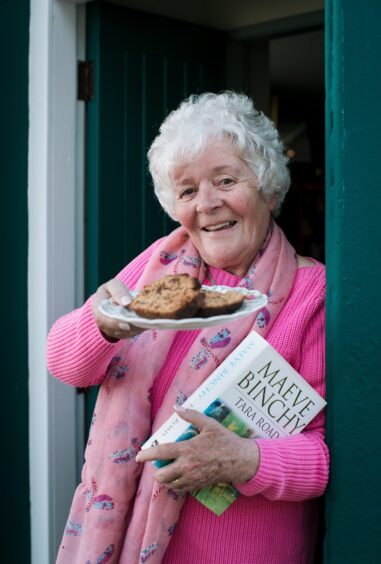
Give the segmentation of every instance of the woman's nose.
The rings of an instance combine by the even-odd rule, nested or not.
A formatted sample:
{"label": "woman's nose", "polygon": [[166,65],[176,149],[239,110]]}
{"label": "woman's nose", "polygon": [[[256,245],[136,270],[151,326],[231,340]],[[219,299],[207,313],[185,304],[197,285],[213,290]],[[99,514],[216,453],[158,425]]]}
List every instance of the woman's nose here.
{"label": "woman's nose", "polygon": [[207,181],[201,181],[198,188],[196,207],[197,212],[205,213],[209,213],[218,207],[222,206],[222,201],[215,186],[211,182]]}

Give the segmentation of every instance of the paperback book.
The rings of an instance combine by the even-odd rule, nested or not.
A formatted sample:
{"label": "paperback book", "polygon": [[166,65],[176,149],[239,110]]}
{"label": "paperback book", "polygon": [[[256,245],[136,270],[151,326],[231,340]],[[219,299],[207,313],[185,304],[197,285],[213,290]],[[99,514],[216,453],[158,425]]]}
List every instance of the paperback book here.
{"label": "paperback book", "polygon": [[[300,433],[308,424],[325,406],[326,402],[282,356],[264,339],[257,332],[251,332],[240,344],[215,370],[191,396],[183,403],[183,407],[198,410],[215,419],[241,437],[278,439]],[[142,447],[143,450],[155,445],[186,440],[197,435],[197,430],[175,412],[150,438]],[[230,484],[218,484],[196,491],[191,494],[217,515],[221,515],[239,496],[239,492]],[[157,460],[153,463],[159,468],[170,462]]]}

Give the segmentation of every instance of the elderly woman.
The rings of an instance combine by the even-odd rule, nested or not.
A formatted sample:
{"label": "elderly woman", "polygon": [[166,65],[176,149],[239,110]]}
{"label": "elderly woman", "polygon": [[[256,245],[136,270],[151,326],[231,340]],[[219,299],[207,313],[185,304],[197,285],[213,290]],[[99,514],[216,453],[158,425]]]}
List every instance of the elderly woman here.
{"label": "elderly woman", "polygon": [[[325,267],[314,260],[298,256],[274,220],[289,186],[287,162],[275,127],[263,114],[256,112],[251,101],[243,95],[224,93],[189,98],[167,117],[149,151],[150,170],[158,199],[167,213],[181,224],[179,228],[153,244],[124,268],[116,278],[102,285],[83,307],[58,320],[50,332],[48,343],[48,364],[51,373],[62,381],[80,387],[101,384],[87,446],[81,484],[77,488],[57,561],[69,564],[115,562],[125,563],[238,563],[300,564],[312,562],[316,540],[319,500],[326,487],[328,472],[328,453],[324,441],[324,415],[320,413],[300,435],[284,439],[242,439],[202,413],[181,409],[181,404],[251,330],[260,332],[322,396],[325,388],[324,339]],[[101,315],[97,307],[105,297],[125,306],[130,300],[129,289],[138,289],[164,275],[184,272],[198,278],[204,284],[220,284],[258,289],[270,298],[264,310],[224,325],[189,331],[141,330]],[[140,446],[173,412],[176,405],[180,415],[199,429],[199,435],[187,441],[158,446],[139,452]],[[186,492],[223,481],[233,482],[242,495],[219,518]],[[159,470],[149,461],[169,458],[172,462]],[[217,349],[212,346],[221,330],[226,337]]]}

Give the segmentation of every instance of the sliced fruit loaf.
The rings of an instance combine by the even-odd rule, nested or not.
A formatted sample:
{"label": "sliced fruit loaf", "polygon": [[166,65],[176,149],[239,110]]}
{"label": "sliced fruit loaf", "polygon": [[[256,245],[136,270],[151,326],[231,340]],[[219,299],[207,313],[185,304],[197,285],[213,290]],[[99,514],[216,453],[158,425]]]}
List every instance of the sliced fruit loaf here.
{"label": "sliced fruit loaf", "polygon": [[205,317],[209,317],[217,315],[222,315],[232,313],[238,309],[242,304],[245,298],[244,295],[236,291],[221,292],[215,291],[206,291],[202,290],[203,299],[200,307],[194,316]]}
{"label": "sliced fruit loaf", "polygon": [[145,286],[139,294],[127,307],[140,316],[151,319],[160,318],[166,318],[179,319],[189,317],[193,317],[196,311],[200,306],[203,299],[200,289],[201,286],[198,279],[192,277],[187,274],[179,274],[177,275],[167,275],[163,278]]}

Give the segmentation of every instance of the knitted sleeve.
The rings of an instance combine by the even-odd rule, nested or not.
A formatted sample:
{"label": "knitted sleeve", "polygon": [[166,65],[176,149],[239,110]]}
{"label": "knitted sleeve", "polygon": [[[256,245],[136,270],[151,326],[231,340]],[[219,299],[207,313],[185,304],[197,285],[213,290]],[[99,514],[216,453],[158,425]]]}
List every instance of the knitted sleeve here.
{"label": "knitted sleeve", "polygon": [[[250,496],[260,494],[271,500],[300,501],[320,496],[324,493],[328,481],[329,463],[329,456],[327,447],[324,441],[325,414],[321,411],[301,434],[296,436],[273,440],[269,439],[255,439],[260,451],[260,464],[257,474],[246,483],[235,485],[242,495]],[[315,305],[305,329],[301,345],[302,357],[299,372],[304,376],[311,375],[308,380],[313,382],[313,386],[320,395],[325,396],[325,314],[324,299],[320,299]]]}
{"label": "knitted sleeve", "polygon": [[[65,383],[79,387],[86,387],[99,384],[104,378],[108,365],[120,347],[123,340],[112,344],[104,338],[96,325],[91,308],[92,297],[90,297],[83,306],[62,317],[55,322],[49,333],[47,341],[47,364],[49,372],[55,377]],[[122,280],[129,288],[134,288],[144,269],[149,259],[162,240],[162,238],[154,243],[124,268],[116,277]]]}

